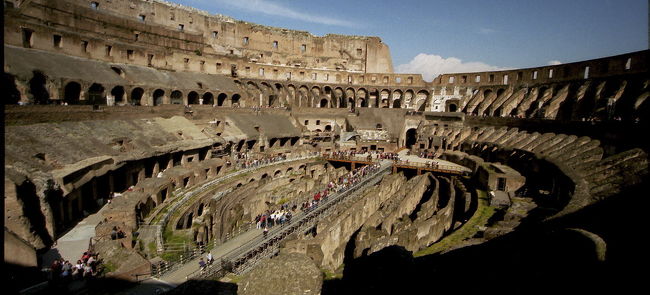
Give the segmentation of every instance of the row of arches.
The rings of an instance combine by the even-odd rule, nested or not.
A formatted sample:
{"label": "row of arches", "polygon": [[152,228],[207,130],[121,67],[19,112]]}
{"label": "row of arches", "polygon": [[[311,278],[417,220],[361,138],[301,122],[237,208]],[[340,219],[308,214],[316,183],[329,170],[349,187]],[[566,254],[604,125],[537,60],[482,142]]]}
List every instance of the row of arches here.
{"label": "row of arches", "polygon": [[410,108],[424,111],[431,95],[430,91],[426,89],[400,89],[353,87],[347,87],[332,85],[302,85],[275,83],[265,81],[250,80],[246,81],[235,81],[247,93],[252,100],[250,104],[270,107],[291,105],[297,107],[332,108],[348,108],[352,109],[361,107],[376,108]]}
{"label": "row of arches", "polygon": [[[63,101],[69,104],[97,104],[101,105],[110,104],[149,105],[157,106],[164,104],[177,104],[190,105],[197,104],[219,106],[230,106],[238,104],[242,95],[235,93],[229,97],[228,93],[214,93],[207,91],[200,93],[196,91],[189,91],[186,96],[181,90],[167,90],[161,89],[147,90],[141,87],[134,87],[127,91],[124,86],[115,86],[108,91],[102,84],[94,83],[85,90],[87,95],[84,101],[84,91],[81,84],[72,80],[65,85],[63,93]],[[150,98],[145,96],[150,94]]]}

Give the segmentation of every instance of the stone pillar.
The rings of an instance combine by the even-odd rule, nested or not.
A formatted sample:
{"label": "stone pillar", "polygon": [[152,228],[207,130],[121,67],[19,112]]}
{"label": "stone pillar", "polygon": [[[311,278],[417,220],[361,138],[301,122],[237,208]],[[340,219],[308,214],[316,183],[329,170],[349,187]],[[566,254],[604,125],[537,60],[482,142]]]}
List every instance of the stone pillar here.
{"label": "stone pillar", "polygon": [[152,169],[152,177],[156,177],[156,176],[160,171],[160,166],[158,161],[155,161]]}

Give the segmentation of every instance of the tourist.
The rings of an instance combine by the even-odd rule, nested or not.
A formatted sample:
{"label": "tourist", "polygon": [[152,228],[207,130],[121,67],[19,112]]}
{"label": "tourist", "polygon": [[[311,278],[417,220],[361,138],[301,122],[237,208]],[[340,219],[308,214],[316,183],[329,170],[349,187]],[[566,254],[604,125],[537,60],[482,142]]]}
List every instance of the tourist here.
{"label": "tourist", "polygon": [[207,261],[208,265],[211,265],[213,263],[214,259],[211,253],[209,252],[208,251],[207,257]]}
{"label": "tourist", "polygon": [[198,263],[202,274],[204,272],[206,265],[205,260],[204,262],[203,258],[200,258],[200,261]]}

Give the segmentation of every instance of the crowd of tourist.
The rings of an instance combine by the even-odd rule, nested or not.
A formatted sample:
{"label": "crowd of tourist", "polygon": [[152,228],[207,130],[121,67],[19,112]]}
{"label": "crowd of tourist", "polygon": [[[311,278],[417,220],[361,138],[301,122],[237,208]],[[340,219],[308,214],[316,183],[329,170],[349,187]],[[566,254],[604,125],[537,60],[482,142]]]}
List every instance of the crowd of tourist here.
{"label": "crowd of tourist", "polygon": [[[328,183],[324,189],[316,191],[310,199],[300,203],[300,210],[306,213],[318,207],[319,204],[328,200],[328,196],[335,192],[338,192],[346,189],[361,181],[363,177],[379,169],[380,164],[373,164],[360,167],[353,170]],[[284,203],[276,210],[269,210],[256,216],[255,221],[257,229],[262,229],[265,235],[271,227],[278,225],[282,226],[290,223],[298,208],[298,204]]]}
{"label": "crowd of tourist", "polygon": [[54,260],[49,269],[50,277],[50,282],[57,284],[62,283],[68,283],[74,280],[90,279],[96,276],[101,272],[100,268],[101,264],[97,254],[88,251],[83,253],[79,260],[74,264],[62,258]]}
{"label": "crowd of tourist", "polygon": [[340,159],[349,159],[355,157],[360,157],[366,154],[366,158],[368,161],[372,161],[372,159],[382,159],[395,160],[399,160],[399,154],[392,152],[370,151],[361,150],[363,151],[357,151],[349,150],[347,151],[338,151],[323,153],[323,157],[329,158]]}
{"label": "crowd of tourist", "polygon": [[290,221],[293,215],[292,211],[295,211],[296,207],[290,208],[289,204],[283,204],[280,209],[272,211],[268,210],[264,213],[256,216],[255,221],[257,229],[270,228],[276,225],[282,225],[290,223]]}
{"label": "crowd of tourist", "polygon": [[287,155],[254,155],[247,152],[238,152],[233,155],[235,162],[235,167],[243,169],[257,167],[263,165],[276,162],[282,161],[287,159]]}

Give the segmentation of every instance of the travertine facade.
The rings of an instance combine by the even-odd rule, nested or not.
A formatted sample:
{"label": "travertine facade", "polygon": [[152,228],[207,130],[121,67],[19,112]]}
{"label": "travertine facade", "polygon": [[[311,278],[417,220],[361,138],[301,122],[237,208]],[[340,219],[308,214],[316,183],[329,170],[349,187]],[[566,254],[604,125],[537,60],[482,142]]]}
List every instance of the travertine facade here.
{"label": "travertine facade", "polygon": [[[263,26],[160,1],[132,0],[97,0],[31,1],[5,0],[3,99],[5,103],[5,249],[18,254],[5,261],[23,267],[42,266],[41,254],[89,213],[102,208],[103,221],[96,226],[95,246],[106,255],[132,257],[117,266],[116,277],[125,278],[148,269],[152,257],[165,250],[165,239],[175,235],[197,243],[220,243],[250,225],[256,216],[285,204],[304,202],[330,182],[348,174],[348,170],[316,157],[319,152],[350,151],[397,152],[407,148],[411,154],[444,159],[471,169],[468,177],[431,174],[408,177],[408,171],[391,175],[316,225],[313,238],[301,237],[286,244],[285,251],[305,253],[320,267],[335,271],[345,260],[370,255],[394,244],[418,252],[462,227],[477,209],[477,190],[493,191],[490,203],[505,206],[505,219],[485,230],[473,225],[474,244],[512,232],[529,213],[519,200],[527,198],[542,202],[548,211],[529,222],[547,225],[547,219],[563,219],[600,202],[628,198],[627,191],[647,184],[648,146],[638,136],[648,132],[649,109],[648,50],[568,64],[495,72],[443,74],[431,82],[424,82],[419,74],[394,74],[389,49],[378,37],[327,35],[321,37],[298,31]],[[101,238],[116,225],[127,231],[127,237],[117,242]],[[124,193],[107,206],[104,201],[114,192]],[[254,168],[242,168],[257,159]]]}

